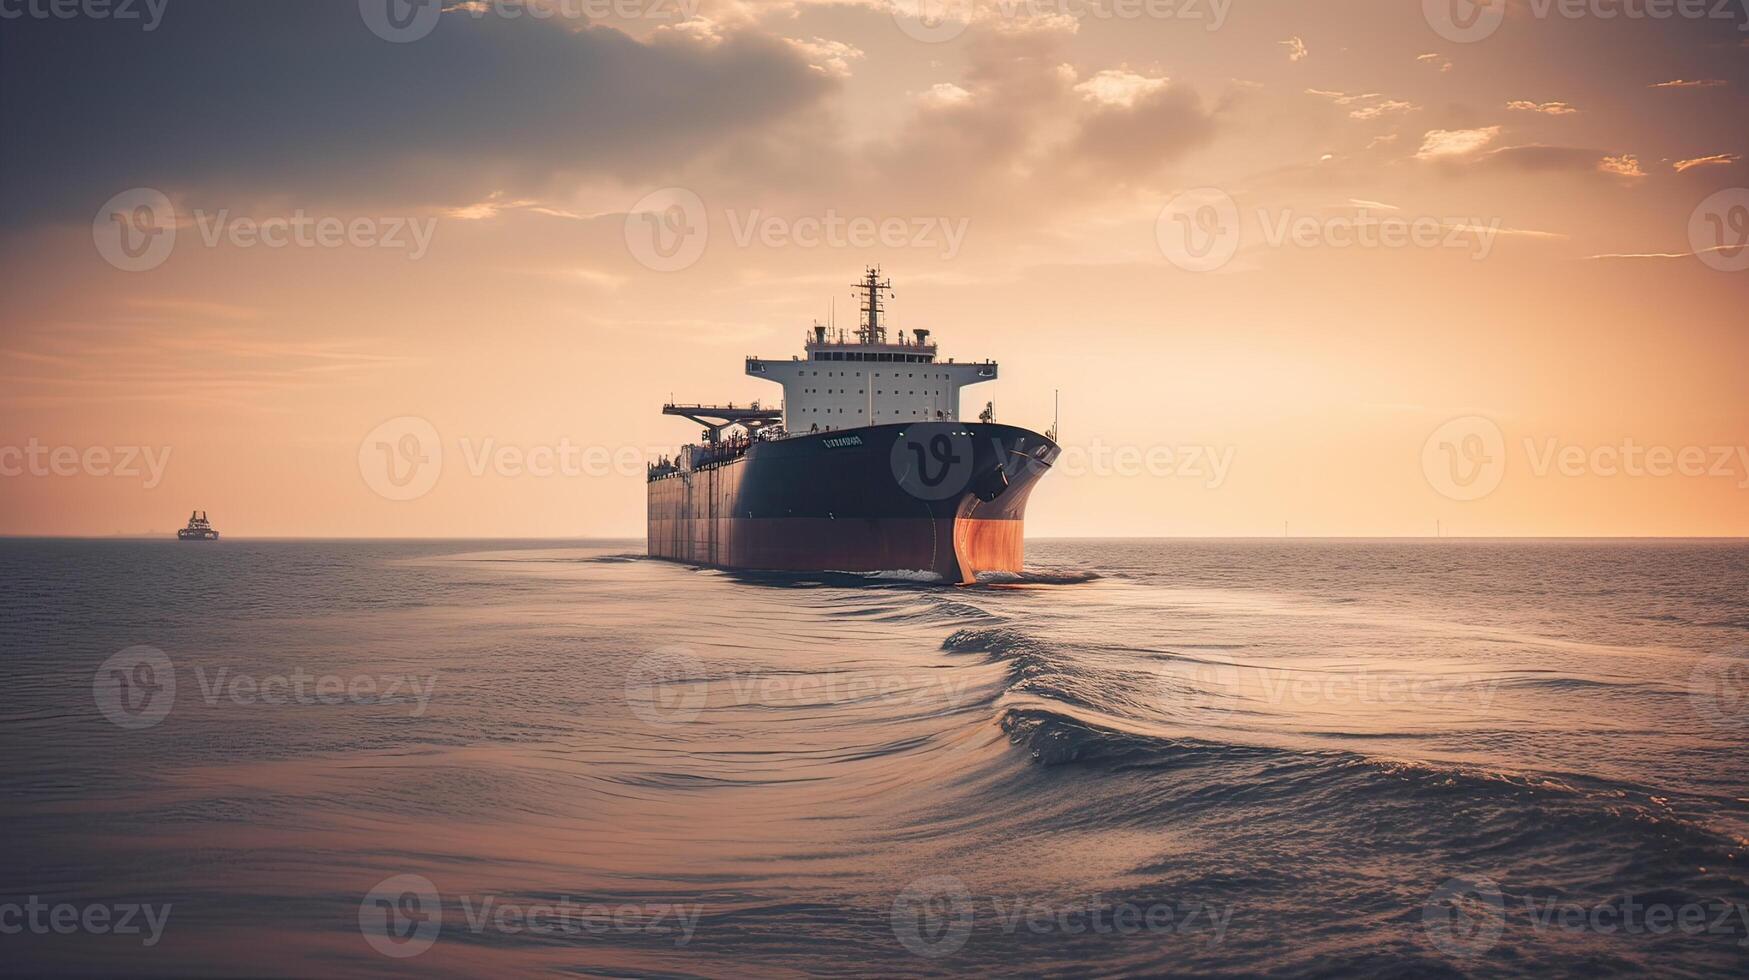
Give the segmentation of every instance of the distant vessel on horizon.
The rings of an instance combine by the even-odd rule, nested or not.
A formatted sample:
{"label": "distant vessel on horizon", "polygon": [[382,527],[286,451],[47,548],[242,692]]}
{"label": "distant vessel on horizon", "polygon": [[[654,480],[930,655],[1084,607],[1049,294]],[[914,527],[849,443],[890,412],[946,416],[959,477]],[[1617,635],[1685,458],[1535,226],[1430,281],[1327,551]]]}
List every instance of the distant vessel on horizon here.
{"label": "distant vessel on horizon", "polygon": [[220,537],[219,533],[213,528],[204,511],[192,511],[188,525],[177,531],[178,540],[216,540]]}
{"label": "distant vessel on horizon", "polygon": [[970,583],[980,571],[1021,572],[1023,561],[1023,516],[1028,495],[1059,454],[1054,431],[1044,434],[994,422],[994,407],[987,404],[976,423],[959,420],[959,389],[997,378],[997,363],[941,361],[927,328],[889,342],[881,317],[890,283],[871,267],[856,286],[863,294],[861,323],[851,337],[816,323],[804,344],[804,356],[780,360],[746,357],[746,374],[784,386],[781,407],[666,404],[662,411],[703,425],[703,443],[682,446],[677,456],[648,466],[647,547],[650,556],[709,566],[755,570],[931,573],[949,582]]}

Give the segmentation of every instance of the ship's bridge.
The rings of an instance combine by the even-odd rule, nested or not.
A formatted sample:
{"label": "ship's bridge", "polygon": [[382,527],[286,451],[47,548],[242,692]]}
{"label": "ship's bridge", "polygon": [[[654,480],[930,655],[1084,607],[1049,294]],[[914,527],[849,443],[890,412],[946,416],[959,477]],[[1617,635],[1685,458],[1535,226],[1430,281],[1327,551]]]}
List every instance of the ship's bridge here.
{"label": "ship's bridge", "polygon": [[805,356],[782,360],[747,357],[746,374],[783,385],[785,427],[790,433],[844,429],[901,421],[958,420],[960,388],[997,378],[997,363],[941,361],[929,330],[899,331],[898,342],[889,342],[881,321],[883,292],[891,289],[872,268],[858,286],[864,292],[863,321],[853,334],[831,333],[828,327],[816,325],[804,342]]}

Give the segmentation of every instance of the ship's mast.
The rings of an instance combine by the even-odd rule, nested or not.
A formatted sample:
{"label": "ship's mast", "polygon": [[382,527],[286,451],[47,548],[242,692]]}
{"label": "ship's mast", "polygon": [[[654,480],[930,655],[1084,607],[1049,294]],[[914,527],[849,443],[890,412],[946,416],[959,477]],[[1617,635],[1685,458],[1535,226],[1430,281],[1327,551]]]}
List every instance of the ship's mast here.
{"label": "ship's mast", "polygon": [[868,267],[863,280],[854,286],[863,293],[862,305],[863,321],[858,331],[859,341],[865,344],[886,342],[885,328],[881,325],[880,316],[884,308],[882,292],[891,293],[890,280],[881,280],[879,267]]}

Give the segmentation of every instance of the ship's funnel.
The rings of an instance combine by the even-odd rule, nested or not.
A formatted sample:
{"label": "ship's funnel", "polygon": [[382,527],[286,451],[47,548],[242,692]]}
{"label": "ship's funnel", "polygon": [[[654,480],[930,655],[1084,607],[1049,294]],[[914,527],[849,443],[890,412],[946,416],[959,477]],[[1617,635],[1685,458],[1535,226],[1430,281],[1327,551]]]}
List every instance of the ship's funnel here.
{"label": "ship's funnel", "polygon": [[816,324],[813,327],[815,344],[824,344],[827,327]]}
{"label": "ship's funnel", "polygon": [[913,335],[918,346],[926,346],[930,335],[930,329],[918,328],[912,331]]}

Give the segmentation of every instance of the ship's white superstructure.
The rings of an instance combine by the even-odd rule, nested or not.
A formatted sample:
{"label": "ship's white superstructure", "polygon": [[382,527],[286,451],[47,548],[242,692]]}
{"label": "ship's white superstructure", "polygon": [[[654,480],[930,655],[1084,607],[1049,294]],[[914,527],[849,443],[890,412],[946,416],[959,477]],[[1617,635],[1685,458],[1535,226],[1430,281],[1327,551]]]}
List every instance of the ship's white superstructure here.
{"label": "ship's white superstructure", "polygon": [[889,342],[880,318],[883,309],[881,293],[891,287],[872,268],[858,287],[865,292],[863,324],[851,335],[829,335],[829,328],[816,325],[804,345],[805,357],[785,361],[748,357],[746,374],[783,385],[784,427],[790,433],[835,430],[906,421],[958,421],[961,388],[997,378],[998,368],[994,361],[974,362],[937,361],[938,348],[927,329],[914,330],[909,338],[900,330],[897,343]]}

